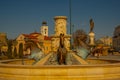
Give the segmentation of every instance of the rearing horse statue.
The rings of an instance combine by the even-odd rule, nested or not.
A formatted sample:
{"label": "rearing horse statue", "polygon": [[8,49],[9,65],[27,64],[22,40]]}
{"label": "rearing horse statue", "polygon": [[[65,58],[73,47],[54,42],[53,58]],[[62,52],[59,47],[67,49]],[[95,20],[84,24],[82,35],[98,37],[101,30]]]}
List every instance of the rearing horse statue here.
{"label": "rearing horse statue", "polygon": [[66,64],[66,60],[67,50],[64,45],[64,34],[60,34],[60,43],[59,47],[57,51],[57,59],[59,64],[61,65],[62,64]]}

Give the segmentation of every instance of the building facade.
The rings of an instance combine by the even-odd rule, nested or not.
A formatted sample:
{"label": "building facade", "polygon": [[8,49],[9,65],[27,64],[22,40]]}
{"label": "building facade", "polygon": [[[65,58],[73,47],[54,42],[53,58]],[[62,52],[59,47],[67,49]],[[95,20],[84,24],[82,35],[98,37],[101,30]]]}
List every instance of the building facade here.
{"label": "building facade", "polygon": [[[17,49],[17,53],[19,54],[19,50],[20,44],[23,44],[23,50],[24,48],[23,54],[26,55],[30,55],[31,54],[31,50],[35,48],[39,48],[40,49],[46,54],[48,54],[51,50],[51,38],[48,36],[48,26],[45,26],[45,23],[42,24],[44,24],[41,28],[41,32],[43,29],[42,35],[39,31],[39,34],[38,32],[34,32],[29,34],[20,34],[16,39],[17,45],[14,46],[14,50],[16,48]],[[47,30],[43,30],[46,29],[47,29]]]}
{"label": "building facade", "polygon": [[0,33],[0,52],[7,52],[8,48],[7,43],[7,37],[6,33]]}
{"label": "building facade", "polygon": [[48,29],[47,22],[43,21],[45,22],[42,22],[42,26],[40,28],[40,32],[36,32],[36,31],[32,33],[28,34],[20,34],[16,39],[17,44],[14,46],[14,50],[16,48],[17,49],[17,53],[19,54],[19,50],[20,44],[23,44],[23,50],[24,48],[23,54],[26,55],[27,53],[27,55],[31,54],[31,50],[34,48],[38,48],[42,50],[45,54],[48,54],[51,50],[51,37],[48,36]]}
{"label": "building facade", "polygon": [[47,54],[52,51],[52,47],[51,44],[52,46],[51,41],[51,37],[47,36],[44,36],[43,47],[44,45],[44,53]]}
{"label": "building facade", "polygon": [[103,45],[106,46],[112,47],[112,37],[106,36],[101,38],[100,37],[100,41],[102,41]]}
{"label": "building facade", "polygon": [[17,53],[19,53],[19,48],[20,44],[23,44],[24,53],[23,51],[24,55],[28,54],[29,55],[32,49],[35,48],[39,48],[43,50],[44,51],[42,47],[43,46],[44,36],[39,33],[35,32],[32,33],[28,34],[21,34],[16,38],[17,44],[15,47],[17,48]]}
{"label": "building facade", "polygon": [[47,22],[42,22],[42,25],[40,29],[41,34],[45,36],[48,36],[48,29]]}
{"label": "building facade", "polygon": [[113,34],[113,48],[117,51],[119,51],[120,49],[120,25],[116,27]]}

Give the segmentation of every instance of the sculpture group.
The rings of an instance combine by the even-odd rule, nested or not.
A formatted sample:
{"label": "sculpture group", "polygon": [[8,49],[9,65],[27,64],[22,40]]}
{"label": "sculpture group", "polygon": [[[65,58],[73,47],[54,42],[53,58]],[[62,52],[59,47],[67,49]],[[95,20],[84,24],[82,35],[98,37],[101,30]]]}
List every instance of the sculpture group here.
{"label": "sculpture group", "polygon": [[57,51],[57,59],[59,64],[61,65],[62,64],[66,64],[66,60],[67,50],[64,45],[64,34],[60,34],[60,42],[58,43],[60,43],[59,47]]}
{"label": "sculpture group", "polygon": [[[55,50],[56,54],[55,56],[56,56],[55,62],[56,61],[59,65],[63,65],[72,64],[70,51],[66,48],[69,47],[65,45],[67,44],[66,41],[66,37],[67,39],[65,32],[64,34],[61,30],[60,34],[56,33],[58,35],[54,37],[53,36],[53,41],[57,41],[59,42],[53,44],[58,44],[58,46],[54,46],[52,47],[56,47],[56,52]],[[76,48],[76,54],[82,58],[82,59],[86,59],[90,52],[89,53],[88,46],[82,41],[80,39],[78,44],[82,45],[81,46],[81,47]],[[43,56],[44,53],[41,51],[36,52],[34,53],[33,51],[34,55],[33,53],[29,58],[34,58],[35,62],[32,64],[34,64],[39,61],[39,60],[43,58],[44,54]],[[94,45],[94,35],[92,34],[94,34],[93,30],[94,26],[94,23],[92,19],[90,19],[90,34],[89,32],[90,36],[89,34],[90,41],[90,45]],[[64,18],[64,17],[57,17],[56,16],[55,21],[60,22],[61,22],[62,19],[64,21],[65,18],[66,21],[66,17]],[[58,25],[57,27],[55,28],[59,30],[60,29]],[[65,27],[67,26],[62,26]],[[82,37],[84,36],[79,36]],[[55,39],[58,38],[60,39]],[[58,19],[60,18],[60,20]],[[64,30],[63,28],[62,30]]]}

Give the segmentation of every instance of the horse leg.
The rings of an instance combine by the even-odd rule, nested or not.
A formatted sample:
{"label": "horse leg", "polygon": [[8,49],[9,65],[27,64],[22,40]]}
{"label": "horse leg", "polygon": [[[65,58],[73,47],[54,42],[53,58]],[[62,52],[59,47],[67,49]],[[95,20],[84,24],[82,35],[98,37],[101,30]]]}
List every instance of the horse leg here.
{"label": "horse leg", "polygon": [[59,64],[61,65],[63,63],[62,58],[62,54],[60,52]]}
{"label": "horse leg", "polygon": [[57,56],[57,60],[60,65],[60,53],[58,52]]}
{"label": "horse leg", "polygon": [[62,63],[62,56],[60,51],[58,51],[57,58],[59,64],[61,65]]}

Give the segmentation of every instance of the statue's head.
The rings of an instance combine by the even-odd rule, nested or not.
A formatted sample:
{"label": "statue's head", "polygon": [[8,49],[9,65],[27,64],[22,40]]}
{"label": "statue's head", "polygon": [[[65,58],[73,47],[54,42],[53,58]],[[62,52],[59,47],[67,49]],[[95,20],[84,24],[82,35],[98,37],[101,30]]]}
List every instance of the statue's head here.
{"label": "statue's head", "polygon": [[94,22],[92,18],[90,20],[90,32],[92,32],[94,27]]}

